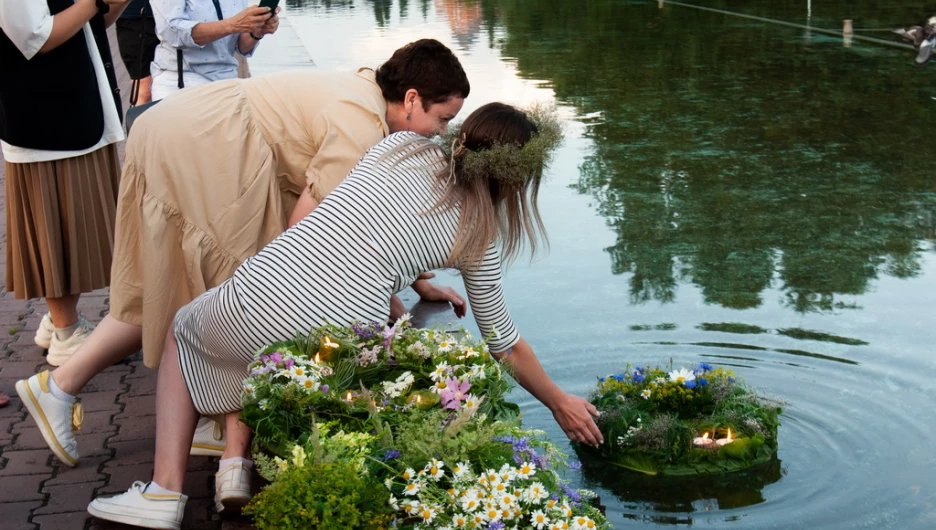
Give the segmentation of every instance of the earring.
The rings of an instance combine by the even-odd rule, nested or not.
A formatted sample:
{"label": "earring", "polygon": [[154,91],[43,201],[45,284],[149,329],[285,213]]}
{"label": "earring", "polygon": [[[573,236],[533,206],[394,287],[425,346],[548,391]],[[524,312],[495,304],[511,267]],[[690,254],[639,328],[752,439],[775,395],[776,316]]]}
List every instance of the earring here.
{"label": "earring", "polygon": [[406,120],[409,121],[411,120],[411,115],[409,112],[406,117]]}

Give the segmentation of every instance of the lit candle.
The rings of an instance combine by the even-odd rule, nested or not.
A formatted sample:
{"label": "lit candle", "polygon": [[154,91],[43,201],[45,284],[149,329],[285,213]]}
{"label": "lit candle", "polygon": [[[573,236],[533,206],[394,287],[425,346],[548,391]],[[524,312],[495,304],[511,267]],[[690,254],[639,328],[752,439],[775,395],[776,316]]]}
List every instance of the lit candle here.
{"label": "lit candle", "polygon": [[705,432],[703,437],[697,437],[693,439],[693,444],[700,447],[705,448],[709,448],[715,444],[714,440],[709,438],[709,433]]}
{"label": "lit candle", "polygon": [[734,441],[732,437],[730,429],[728,429],[727,436],[726,438],[716,440],[715,443],[719,446],[723,446],[728,444]]}
{"label": "lit candle", "polygon": [[353,398],[353,396],[352,392],[349,391],[346,396],[346,400],[350,402]]}

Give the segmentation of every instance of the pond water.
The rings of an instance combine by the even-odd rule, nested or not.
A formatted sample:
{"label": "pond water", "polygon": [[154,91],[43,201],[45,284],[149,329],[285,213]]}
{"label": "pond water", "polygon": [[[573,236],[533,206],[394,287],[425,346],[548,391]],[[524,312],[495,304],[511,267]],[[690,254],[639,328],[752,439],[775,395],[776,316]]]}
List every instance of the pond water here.
{"label": "pond water", "polygon": [[[318,68],[347,70],[380,64],[395,48],[423,36],[440,39],[459,53],[473,87],[462,116],[488,101],[556,103],[566,123],[567,139],[552,168],[540,200],[552,244],[549,252],[509,267],[505,286],[514,318],[550,373],[565,390],[585,395],[598,377],[619,370],[627,363],[689,365],[702,361],[729,366],[748,383],[786,401],[777,459],[759,470],[698,480],[647,477],[588,464],[573,480],[599,493],[616,528],[663,525],[739,528],[936,528],[936,369],[933,292],[936,287],[936,165],[931,144],[936,101],[936,64],[914,66],[915,51],[838,37],[810,29],[841,29],[844,19],[853,19],[856,35],[898,41],[884,29],[919,23],[929,14],[894,0],[859,7],[848,1],[714,0],[696,4],[770,20],[751,19],[672,3],[612,0],[368,1],[285,1],[290,26]],[[548,411],[523,391],[515,392],[529,426],[545,429],[555,441],[566,442]],[[442,281],[460,287],[458,277],[442,275]]]}

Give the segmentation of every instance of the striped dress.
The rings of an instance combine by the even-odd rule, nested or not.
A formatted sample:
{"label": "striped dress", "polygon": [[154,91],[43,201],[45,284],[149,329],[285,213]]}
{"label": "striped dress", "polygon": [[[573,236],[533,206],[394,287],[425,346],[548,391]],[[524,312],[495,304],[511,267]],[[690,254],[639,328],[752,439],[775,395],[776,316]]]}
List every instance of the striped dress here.
{"label": "striped dress", "polygon": [[[256,255],[245,261],[227,281],[196,298],[177,312],[174,324],[181,370],[197,410],[204,415],[221,414],[240,410],[242,384],[255,351],[264,346],[327,323],[346,326],[355,320],[387,321],[390,296],[412,283],[421,272],[443,268],[454,242],[459,214],[458,210],[428,212],[441,196],[436,174],[445,162],[437,148],[414,153],[415,148],[430,141],[414,133],[404,132],[391,135],[368,151],[351,173],[311,214],[274,240]],[[461,271],[473,315],[482,334],[495,334],[488,347],[495,352],[504,352],[519,340],[504,300],[501,284],[501,261],[496,245],[491,243],[478,269]]]}

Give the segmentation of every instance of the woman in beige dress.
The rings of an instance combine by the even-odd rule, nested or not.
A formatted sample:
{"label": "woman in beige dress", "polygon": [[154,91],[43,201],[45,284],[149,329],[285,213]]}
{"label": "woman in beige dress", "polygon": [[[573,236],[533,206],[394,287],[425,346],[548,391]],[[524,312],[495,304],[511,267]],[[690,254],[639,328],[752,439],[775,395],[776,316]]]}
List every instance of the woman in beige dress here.
{"label": "woman in beige dress", "polygon": [[[428,137],[445,131],[448,123],[459,112],[470,89],[464,70],[450,50],[436,40],[423,39],[404,46],[376,71],[364,68],[354,72],[287,72],[249,79],[221,81],[185,90],[151,108],[137,120],[128,141],[118,203],[115,248],[111,278],[110,313],[63,367],[17,383],[17,389],[53,452],[65,465],[76,466],[78,455],[72,425],[77,394],[94,375],[142,348],[146,366],[158,368],[166,333],[177,310],[202,293],[230,278],[237,266],[307,214],[342,181],[365,152],[391,132],[412,131]],[[464,300],[456,293],[420,280],[413,285],[423,298],[449,301],[464,315]]]}

